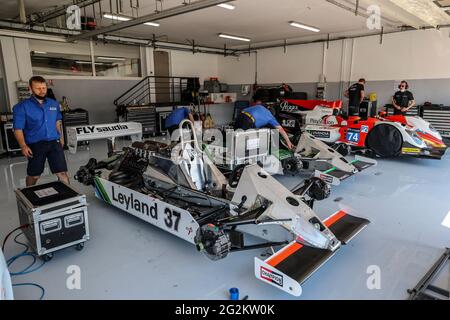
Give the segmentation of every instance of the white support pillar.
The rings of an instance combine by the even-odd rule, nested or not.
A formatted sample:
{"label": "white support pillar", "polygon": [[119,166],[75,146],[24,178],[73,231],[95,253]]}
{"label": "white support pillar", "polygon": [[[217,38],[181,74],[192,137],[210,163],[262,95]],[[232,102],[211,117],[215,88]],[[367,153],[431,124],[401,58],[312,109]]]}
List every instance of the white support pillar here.
{"label": "white support pillar", "polygon": [[14,105],[18,103],[18,98],[16,85],[16,81],[28,81],[31,76],[33,75],[32,70],[29,43],[28,39],[23,39],[8,37],[0,37],[0,53],[3,60],[4,70],[4,78],[6,86],[7,110],[11,110]]}
{"label": "white support pillar", "polygon": [[355,47],[356,39],[352,39],[352,47],[350,63],[349,79],[348,80],[350,83],[353,79],[353,75],[354,63],[355,51]]}
{"label": "white support pillar", "polygon": [[153,53],[154,49],[152,47],[142,46],[141,45],[140,50],[141,67],[142,73],[142,77],[150,76],[154,75],[154,64]]}
{"label": "white support pillar", "polygon": [[90,49],[91,64],[92,68],[92,76],[95,77],[96,77],[95,60],[94,45],[92,39],[89,41]]}
{"label": "white support pillar", "polygon": [[25,24],[27,22],[26,17],[26,13],[25,9],[24,0],[18,0],[18,7],[20,22]]}

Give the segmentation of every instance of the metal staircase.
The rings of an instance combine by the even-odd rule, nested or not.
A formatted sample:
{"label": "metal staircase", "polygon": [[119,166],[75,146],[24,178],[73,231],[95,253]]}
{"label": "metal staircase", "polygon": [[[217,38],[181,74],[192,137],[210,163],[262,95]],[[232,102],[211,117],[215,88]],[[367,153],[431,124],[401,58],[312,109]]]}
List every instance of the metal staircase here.
{"label": "metal staircase", "polygon": [[147,76],[116,99],[115,98],[114,103],[118,109],[131,106],[135,107],[140,106],[156,106],[179,105],[192,103],[195,96],[199,89],[199,78],[189,77],[175,77],[153,76]]}
{"label": "metal staircase", "polygon": [[120,96],[114,100],[117,116],[117,121],[130,121],[142,123],[143,135],[159,133],[162,129],[157,126],[158,113],[162,111],[160,107],[172,108],[179,105],[188,105],[191,103],[197,103],[198,91],[200,87],[199,78],[188,77],[147,76]]}

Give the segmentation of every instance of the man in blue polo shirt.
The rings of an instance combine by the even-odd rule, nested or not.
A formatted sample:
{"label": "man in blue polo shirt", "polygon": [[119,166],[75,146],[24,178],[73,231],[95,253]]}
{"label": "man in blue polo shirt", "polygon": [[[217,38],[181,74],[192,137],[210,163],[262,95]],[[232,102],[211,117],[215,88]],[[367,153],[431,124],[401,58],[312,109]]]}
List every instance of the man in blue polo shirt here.
{"label": "man in blue polo shirt", "polygon": [[237,118],[235,128],[245,130],[251,129],[270,128],[277,129],[280,133],[286,142],[289,149],[293,149],[294,147],[284,129],[275,118],[270,111],[261,104],[257,104],[257,105],[244,109],[241,113]]}
{"label": "man in blue polo shirt", "polygon": [[193,123],[194,123],[194,119],[192,114],[189,108],[187,107],[180,107],[182,108],[175,109],[165,120],[165,127],[169,132],[170,135],[177,129],[179,128],[179,125],[183,120],[188,119]]}
{"label": "man in blue polo shirt", "polygon": [[28,158],[26,185],[31,186],[35,185],[44,170],[46,160],[48,160],[50,168],[53,174],[56,174],[59,180],[67,184],[69,183],[69,178],[67,172],[67,166],[63,148],[64,144],[62,132],[62,116],[59,103],[55,100],[51,99],[47,97],[47,87],[45,79],[39,76],[34,76],[29,81],[30,90],[32,91],[32,97],[22,101],[13,107],[13,124],[15,136],[21,148],[23,155]]}

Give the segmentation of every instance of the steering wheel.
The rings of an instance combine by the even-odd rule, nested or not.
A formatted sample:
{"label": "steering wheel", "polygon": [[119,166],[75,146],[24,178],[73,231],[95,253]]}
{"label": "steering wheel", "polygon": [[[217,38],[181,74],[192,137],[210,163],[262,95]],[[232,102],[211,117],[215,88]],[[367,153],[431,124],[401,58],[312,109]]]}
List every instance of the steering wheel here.
{"label": "steering wheel", "polygon": [[235,188],[237,187],[242,174],[246,166],[245,164],[241,164],[241,165],[236,166],[232,171],[229,177],[229,185],[231,188]]}

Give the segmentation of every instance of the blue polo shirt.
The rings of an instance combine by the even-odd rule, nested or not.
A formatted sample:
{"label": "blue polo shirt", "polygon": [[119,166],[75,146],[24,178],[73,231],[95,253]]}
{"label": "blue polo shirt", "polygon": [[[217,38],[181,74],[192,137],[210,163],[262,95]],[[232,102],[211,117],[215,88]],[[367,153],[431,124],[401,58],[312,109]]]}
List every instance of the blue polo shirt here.
{"label": "blue polo shirt", "polygon": [[243,110],[243,112],[247,112],[249,114],[253,117],[255,122],[255,126],[257,129],[264,128],[269,126],[273,128],[274,128],[281,125],[279,123],[268,109],[261,105],[257,105],[250,107]]}
{"label": "blue polo shirt", "polygon": [[42,141],[51,141],[60,139],[60,135],[56,128],[56,123],[58,120],[62,120],[62,116],[59,103],[55,100],[46,97],[41,105],[33,95],[32,97],[22,101],[13,107],[13,128],[23,130],[26,144],[30,144]]}
{"label": "blue polo shirt", "polygon": [[187,107],[183,107],[175,110],[165,119],[165,125],[166,129],[172,126],[179,125],[183,120],[188,118],[190,112],[188,108]]}

